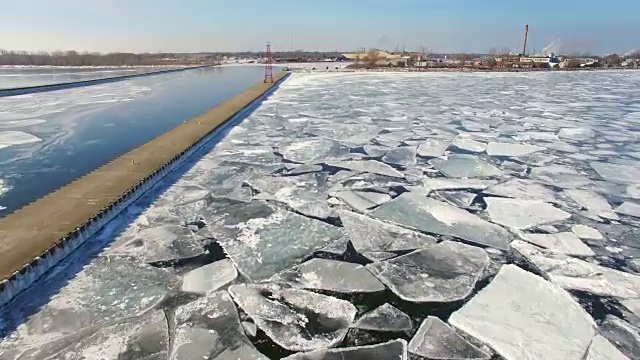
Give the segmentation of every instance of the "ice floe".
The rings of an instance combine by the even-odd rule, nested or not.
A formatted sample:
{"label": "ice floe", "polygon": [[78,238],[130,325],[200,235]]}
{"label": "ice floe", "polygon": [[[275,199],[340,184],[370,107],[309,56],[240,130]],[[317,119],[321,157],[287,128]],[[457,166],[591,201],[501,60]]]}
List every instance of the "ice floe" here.
{"label": "ice floe", "polygon": [[281,282],[285,282],[294,286],[314,290],[323,290],[336,293],[371,293],[384,291],[385,288],[383,284],[361,265],[357,264],[327,259],[315,258],[304,263],[294,269],[286,271],[273,277],[270,281]]}
{"label": "ice floe", "polygon": [[237,278],[238,274],[236,268],[230,260],[224,259],[192,270],[184,275],[181,287],[182,292],[186,292],[202,294],[215,291],[227,285]]}
{"label": "ice floe", "polygon": [[442,159],[438,158],[430,160],[429,163],[449,178],[485,178],[499,176],[503,174],[501,170],[494,166],[474,156],[461,154],[457,154],[448,157],[447,159]]}
{"label": "ice floe", "polygon": [[618,215],[614,212],[612,207],[606,199],[600,195],[592,191],[572,189],[570,190],[565,190],[565,194],[571,199],[588,211],[598,216],[612,220],[619,220]]}
{"label": "ice floe", "polygon": [[258,327],[277,344],[290,351],[310,351],[337,345],[345,336],[355,317],[357,310],[352,304],[346,301],[304,290],[284,288],[276,285],[243,285],[230,286],[229,291],[235,301],[253,320]]}
{"label": "ice floe", "polygon": [[407,360],[407,344],[405,340],[401,339],[397,339],[389,342],[373,345],[332,349],[325,349],[304,353],[298,353],[282,359],[283,360],[326,360],[349,359],[390,359]]}
{"label": "ice floe", "polygon": [[586,239],[601,240],[605,237],[596,229],[580,224],[571,226],[571,231],[581,239]]}
{"label": "ice floe", "polygon": [[417,303],[434,302],[450,302],[464,299],[469,295],[489,264],[489,258],[486,252],[480,248],[448,241],[436,245],[385,261],[377,262],[366,266],[370,271],[384,283],[398,296],[404,300]]}
{"label": "ice floe", "polygon": [[561,288],[513,265],[504,265],[493,280],[459,310],[453,313],[448,321],[451,325],[470,336],[487,344],[506,360],[545,359],[582,360],[595,334],[595,323],[589,314]]}
{"label": "ice floe", "polygon": [[569,255],[580,256],[593,256],[596,254],[573,233],[569,232],[562,232],[564,233],[544,234],[523,234],[523,239],[533,244],[547,249],[551,251],[557,252]]}
{"label": "ice floe", "polygon": [[452,142],[451,147],[455,149],[462,150],[463,152],[476,153],[483,153],[486,149],[486,144],[471,139],[458,137]]}
{"label": "ice floe", "polygon": [[496,223],[515,229],[521,230],[548,223],[555,222],[560,222],[568,219],[572,215],[547,203],[537,200],[525,200],[488,197],[484,199],[487,204],[487,212],[491,220]]}
{"label": "ice floe", "polygon": [[512,179],[512,180],[492,186],[483,192],[490,195],[527,200],[539,200],[552,203],[558,201],[557,197],[552,189],[529,180],[521,179]]}
{"label": "ice floe", "polygon": [[375,209],[370,213],[374,217],[393,222],[433,234],[454,236],[478,244],[503,249],[507,247],[509,236],[508,232],[499,226],[490,223],[471,213],[443,202],[412,193],[404,193],[393,200]]}
{"label": "ice floe", "polygon": [[580,291],[597,295],[615,297],[623,299],[634,299],[640,297],[640,275],[626,273],[621,271],[594,264],[586,261],[564,255],[548,252],[522,241],[516,240],[510,245],[520,256],[533,265],[543,274],[553,282],[568,290]]}
{"label": "ice floe", "polygon": [[428,139],[423,143],[418,146],[417,150],[417,154],[422,157],[439,157],[443,155],[445,151],[451,144],[452,142],[438,139]]}
{"label": "ice floe", "polygon": [[43,141],[39,137],[20,131],[0,131],[0,150],[8,147],[13,146],[33,143]]}
{"label": "ice floe", "polygon": [[615,212],[620,213],[618,214],[626,215],[638,218],[640,218],[640,205],[635,203],[629,202],[625,202],[619,206],[615,209]]}
{"label": "ice floe", "polygon": [[406,314],[392,305],[385,303],[379,307],[365,314],[357,320],[353,327],[356,328],[366,330],[386,332],[395,332],[409,330],[412,328],[412,319]]}
{"label": "ice floe", "polygon": [[513,157],[517,157],[526,155],[541,151],[546,149],[540,146],[527,144],[507,143],[503,143],[491,142],[487,144],[486,151],[488,155],[493,156]]}
{"label": "ice floe", "polygon": [[413,355],[428,359],[467,360],[471,359],[476,360],[489,360],[491,356],[470,343],[457,333],[448,325],[438,318],[433,316],[428,316],[423,322],[409,344],[408,351]]}
{"label": "ice floe", "polygon": [[408,166],[416,164],[416,147],[400,147],[389,151],[382,157],[382,161],[389,164],[403,166]]}
{"label": "ice floe", "polygon": [[340,199],[348,205],[354,209],[360,212],[364,212],[379,205],[391,200],[391,196],[387,194],[379,193],[375,192],[355,191],[339,191],[334,196]]}

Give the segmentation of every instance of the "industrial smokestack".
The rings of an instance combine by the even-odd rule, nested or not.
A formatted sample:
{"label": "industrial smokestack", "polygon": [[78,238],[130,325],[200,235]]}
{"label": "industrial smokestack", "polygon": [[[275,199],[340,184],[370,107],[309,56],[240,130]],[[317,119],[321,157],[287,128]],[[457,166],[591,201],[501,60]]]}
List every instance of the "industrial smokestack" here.
{"label": "industrial smokestack", "polygon": [[526,49],[528,34],[528,32],[529,28],[527,23],[525,30],[524,43],[522,55],[526,55]]}

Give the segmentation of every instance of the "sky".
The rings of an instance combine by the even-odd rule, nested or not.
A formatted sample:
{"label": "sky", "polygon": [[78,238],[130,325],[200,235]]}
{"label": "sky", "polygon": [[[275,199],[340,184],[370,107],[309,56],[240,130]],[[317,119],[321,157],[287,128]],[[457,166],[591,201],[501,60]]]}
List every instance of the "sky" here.
{"label": "sky", "polygon": [[423,47],[435,53],[454,52],[487,52],[492,48],[521,52],[525,25],[530,25],[528,52],[547,50],[568,54],[576,52],[598,54],[615,52],[623,53],[640,48],[640,0],[617,0],[610,2],[599,0],[546,0],[542,1],[464,0],[226,0],[5,0],[0,9],[0,49],[35,51],[69,50],[107,52],[191,52],[263,50],[267,41],[271,41],[273,50],[286,51],[293,49],[329,51],[355,51],[361,48],[403,49],[417,51]]}

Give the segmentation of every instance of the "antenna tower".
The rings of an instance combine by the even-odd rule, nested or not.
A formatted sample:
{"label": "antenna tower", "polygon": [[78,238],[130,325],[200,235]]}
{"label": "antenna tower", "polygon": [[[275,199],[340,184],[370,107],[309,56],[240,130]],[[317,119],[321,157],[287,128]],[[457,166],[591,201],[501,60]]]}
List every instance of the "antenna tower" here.
{"label": "antenna tower", "polygon": [[265,74],[264,83],[273,83],[273,75],[272,64],[273,62],[271,50],[271,46],[269,42],[267,42],[267,46],[265,60]]}

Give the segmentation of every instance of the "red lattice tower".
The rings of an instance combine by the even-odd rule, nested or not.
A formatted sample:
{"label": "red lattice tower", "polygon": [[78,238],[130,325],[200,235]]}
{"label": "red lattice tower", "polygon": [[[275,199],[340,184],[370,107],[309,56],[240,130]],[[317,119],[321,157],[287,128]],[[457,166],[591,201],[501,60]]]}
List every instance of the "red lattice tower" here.
{"label": "red lattice tower", "polygon": [[268,41],[267,46],[266,52],[265,67],[265,75],[264,82],[267,83],[273,83],[273,72],[272,65],[273,61],[272,56],[270,43]]}

